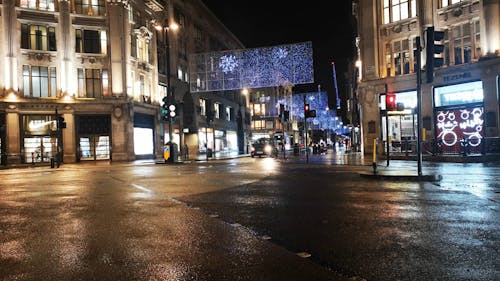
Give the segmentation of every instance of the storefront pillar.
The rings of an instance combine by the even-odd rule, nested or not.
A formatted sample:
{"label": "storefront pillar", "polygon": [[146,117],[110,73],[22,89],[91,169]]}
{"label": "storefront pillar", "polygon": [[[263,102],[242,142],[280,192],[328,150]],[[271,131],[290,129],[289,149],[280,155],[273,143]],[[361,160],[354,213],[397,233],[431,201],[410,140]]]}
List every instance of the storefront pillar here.
{"label": "storefront pillar", "polygon": [[20,131],[19,114],[16,112],[7,112],[6,117],[6,127],[7,147],[6,151],[7,155],[7,164],[21,164],[21,156],[20,135]]}
{"label": "storefront pillar", "polygon": [[76,150],[75,137],[76,133],[75,126],[75,120],[74,115],[70,113],[65,113],[67,114],[63,114],[64,119],[67,125],[65,129],[62,129],[63,149],[63,159],[64,163],[76,163]]}

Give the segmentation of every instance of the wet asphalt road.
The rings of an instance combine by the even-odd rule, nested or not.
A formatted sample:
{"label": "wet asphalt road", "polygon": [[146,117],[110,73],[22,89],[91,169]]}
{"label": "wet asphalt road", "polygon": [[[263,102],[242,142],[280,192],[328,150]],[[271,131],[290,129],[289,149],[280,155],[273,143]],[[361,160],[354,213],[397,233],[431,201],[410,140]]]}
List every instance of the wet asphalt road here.
{"label": "wet asphalt road", "polygon": [[[197,162],[179,165],[119,164],[64,165],[59,169],[40,168],[7,170],[0,171],[0,279],[8,280],[364,280],[500,280],[500,182],[500,166],[481,164],[441,164],[425,163],[424,172],[443,174],[441,183],[418,183],[377,181],[360,177],[358,172],[371,170],[363,161],[330,156],[312,158],[308,165],[296,159],[285,160],[244,158],[225,161]],[[413,170],[416,163],[394,160],[389,168],[395,171]],[[358,166],[334,165],[348,161]]]}

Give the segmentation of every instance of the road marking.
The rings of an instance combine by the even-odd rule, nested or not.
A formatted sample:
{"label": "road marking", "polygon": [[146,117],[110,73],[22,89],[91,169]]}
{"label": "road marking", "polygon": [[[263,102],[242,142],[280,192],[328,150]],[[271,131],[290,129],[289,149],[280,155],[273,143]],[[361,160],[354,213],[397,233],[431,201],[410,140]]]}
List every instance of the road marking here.
{"label": "road marking", "polygon": [[311,254],[310,254],[306,252],[300,252],[296,254],[298,255],[298,256],[303,258],[307,258],[311,257]]}
{"label": "road marking", "polygon": [[132,186],[136,188],[145,192],[152,193],[153,193],[153,191],[149,189],[136,184],[131,184]]}

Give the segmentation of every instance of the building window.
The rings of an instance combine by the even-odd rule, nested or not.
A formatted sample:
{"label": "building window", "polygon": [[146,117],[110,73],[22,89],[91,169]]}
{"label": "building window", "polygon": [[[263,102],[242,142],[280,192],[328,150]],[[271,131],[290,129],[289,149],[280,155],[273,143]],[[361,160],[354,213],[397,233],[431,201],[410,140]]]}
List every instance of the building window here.
{"label": "building window", "polygon": [[440,0],[440,6],[441,8],[446,7],[450,5],[456,4],[462,2],[462,0]]}
{"label": "building window", "polygon": [[[145,37],[139,36],[140,37],[134,36],[133,35],[132,39],[136,44],[136,56],[139,61],[148,62],[149,62],[149,39]],[[134,45],[132,42],[132,46]]]}
{"label": "building window", "polygon": [[265,124],[266,124],[265,120],[253,120],[251,125],[252,129],[259,130],[265,129]]}
{"label": "building window", "polygon": [[479,20],[472,21],[474,22],[460,24],[452,27],[448,30],[445,30],[444,49],[444,61],[445,65],[453,64],[457,65],[471,62],[478,59],[481,55],[480,40],[480,31]]}
{"label": "building window", "polygon": [[227,106],[226,109],[226,120],[228,121],[232,121],[233,119],[232,107]]}
{"label": "building window", "polygon": [[31,66],[27,65],[23,65],[23,91],[25,97],[56,97],[57,92],[56,83],[56,68],[54,67]]}
{"label": "building window", "polygon": [[82,14],[92,16],[104,16],[105,14],[105,0],[75,0],[74,2],[75,8],[75,12],[78,14]]}
{"label": "building window", "polygon": [[223,106],[219,103],[214,103],[214,117],[218,119],[221,119],[221,108]]}
{"label": "building window", "polygon": [[200,105],[200,115],[205,116],[206,116],[207,110],[206,105],[207,107],[207,101],[205,99],[201,99],[200,97],[199,101]]}
{"label": "building window", "polygon": [[135,34],[132,34],[131,37],[131,56],[135,58],[137,58],[137,38]]}
{"label": "building window", "polygon": [[55,9],[54,0],[20,0],[19,4],[21,8],[26,8],[39,10],[48,11],[55,11]]}
{"label": "building window", "polygon": [[416,0],[383,0],[383,23],[386,24],[414,17],[416,17]]}
{"label": "building window", "polygon": [[253,115],[258,116],[264,116],[266,113],[266,104],[253,104],[253,109],[252,111]]}
{"label": "building window", "polygon": [[21,24],[21,48],[26,49],[38,50],[49,51],[56,51],[56,46],[55,27],[50,27],[38,25]]}
{"label": "building window", "polygon": [[106,46],[107,42],[106,33],[105,31],[90,30],[86,30],[76,29],[76,53],[92,53],[96,54],[103,53],[102,50],[106,50]]}
{"label": "building window", "polygon": [[109,83],[108,81],[103,81],[108,79],[107,71],[99,69],[86,69],[78,68],[78,97],[83,98],[93,98],[102,97],[104,93],[108,93],[108,89],[106,88]]}
{"label": "building window", "polygon": [[391,43],[386,43],[386,57],[385,61],[386,65],[387,76],[390,76],[408,74],[414,70],[410,67],[412,59],[412,55],[410,51],[410,39],[403,39],[401,40],[394,41]]}

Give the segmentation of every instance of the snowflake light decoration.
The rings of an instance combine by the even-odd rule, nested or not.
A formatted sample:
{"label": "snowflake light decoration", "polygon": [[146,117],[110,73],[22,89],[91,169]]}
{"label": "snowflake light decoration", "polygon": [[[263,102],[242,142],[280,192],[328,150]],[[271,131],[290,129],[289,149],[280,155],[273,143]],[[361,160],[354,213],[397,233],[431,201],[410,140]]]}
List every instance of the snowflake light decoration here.
{"label": "snowflake light decoration", "polygon": [[278,48],[277,52],[276,50],[276,55],[278,59],[283,59],[287,57],[288,56],[288,52],[284,49],[282,48]]}
{"label": "snowflake light decoration", "polygon": [[219,67],[221,68],[224,74],[226,74],[234,71],[234,70],[238,65],[238,63],[235,56],[231,55],[227,56],[225,55],[220,58],[220,59]]}

